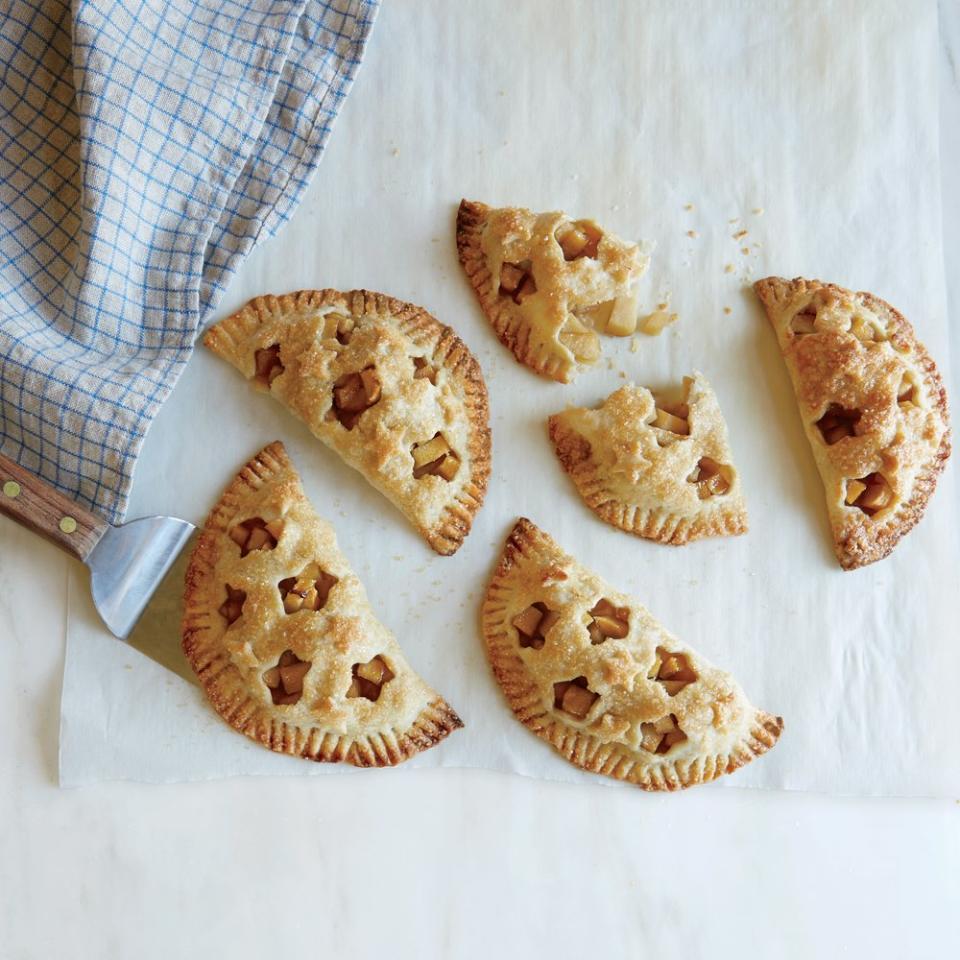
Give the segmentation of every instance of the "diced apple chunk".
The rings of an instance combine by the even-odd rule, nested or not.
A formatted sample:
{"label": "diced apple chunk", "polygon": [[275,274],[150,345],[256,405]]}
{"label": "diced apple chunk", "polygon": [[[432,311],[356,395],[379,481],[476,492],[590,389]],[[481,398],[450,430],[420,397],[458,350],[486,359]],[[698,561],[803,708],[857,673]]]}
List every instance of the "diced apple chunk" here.
{"label": "diced apple chunk", "polygon": [[875,510],[879,510],[887,506],[890,501],[891,497],[890,491],[885,484],[876,483],[868,486],[859,499],[860,504],[865,507]]}
{"label": "diced apple chunk", "polygon": [[581,719],[586,716],[598,696],[586,688],[577,685],[571,684],[564,693],[562,703],[562,709],[567,712]]}
{"label": "diced apple chunk", "polygon": [[412,454],[415,466],[420,467],[434,461],[449,452],[449,447],[442,435],[438,433],[431,439],[421,444],[415,445],[412,450]]}
{"label": "diced apple chunk", "polygon": [[866,485],[859,480],[852,480],[847,483],[845,502],[849,505],[853,505],[866,489]]}
{"label": "diced apple chunk", "polygon": [[278,668],[281,683],[285,692],[289,694],[294,693],[301,692],[304,678],[312,665],[308,662],[300,662],[300,663],[288,666]]}
{"label": "diced apple chunk", "polygon": [[689,424],[687,420],[676,416],[658,407],[653,422],[653,426],[684,436],[689,435]]}
{"label": "diced apple chunk", "polygon": [[278,667],[273,667],[265,671],[263,675],[264,682],[269,688],[274,689],[280,685],[280,675]]}
{"label": "diced apple chunk", "polygon": [[533,637],[544,616],[542,612],[535,607],[531,605],[515,617],[512,622],[513,626],[526,636]]}

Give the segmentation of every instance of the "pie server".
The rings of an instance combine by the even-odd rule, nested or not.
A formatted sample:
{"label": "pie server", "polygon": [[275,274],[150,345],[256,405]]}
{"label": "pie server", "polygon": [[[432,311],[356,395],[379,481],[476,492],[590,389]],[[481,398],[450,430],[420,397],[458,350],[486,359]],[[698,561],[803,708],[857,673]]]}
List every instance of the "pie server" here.
{"label": "pie server", "polygon": [[195,529],[193,524],[171,517],[146,517],[115,527],[74,502],[17,464],[0,455],[0,512],[52,542],[87,565],[91,573],[91,589],[95,607],[106,625],[117,638],[126,639],[158,586]]}

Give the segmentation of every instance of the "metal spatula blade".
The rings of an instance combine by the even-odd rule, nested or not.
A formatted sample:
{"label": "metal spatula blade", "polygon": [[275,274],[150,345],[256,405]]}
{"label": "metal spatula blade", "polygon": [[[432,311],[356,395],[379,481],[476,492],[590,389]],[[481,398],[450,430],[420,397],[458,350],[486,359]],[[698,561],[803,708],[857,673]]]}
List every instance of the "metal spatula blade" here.
{"label": "metal spatula blade", "polygon": [[177,558],[195,527],[186,521],[170,517],[148,517],[115,527],[71,500],[14,462],[0,455],[0,512],[49,540],[89,566],[94,603],[105,624],[116,637],[126,639],[165,574]]}
{"label": "metal spatula blade", "polygon": [[109,527],[85,560],[91,571],[91,590],[95,606],[105,624],[115,636],[126,639],[166,573],[173,564],[195,528],[192,524],[176,518],[156,516],[135,520],[117,527]]}

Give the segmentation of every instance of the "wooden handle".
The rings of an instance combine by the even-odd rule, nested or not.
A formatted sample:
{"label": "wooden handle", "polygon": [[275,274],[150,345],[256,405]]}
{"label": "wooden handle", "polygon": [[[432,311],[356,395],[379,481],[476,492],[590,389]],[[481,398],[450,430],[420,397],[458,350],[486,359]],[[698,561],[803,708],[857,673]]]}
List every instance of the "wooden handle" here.
{"label": "wooden handle", "polygon": [[107,522],[74,502],[16,463],[0,455],[0,512],[57,545],[81,561],[85,561],[92,550],[109,526]]}

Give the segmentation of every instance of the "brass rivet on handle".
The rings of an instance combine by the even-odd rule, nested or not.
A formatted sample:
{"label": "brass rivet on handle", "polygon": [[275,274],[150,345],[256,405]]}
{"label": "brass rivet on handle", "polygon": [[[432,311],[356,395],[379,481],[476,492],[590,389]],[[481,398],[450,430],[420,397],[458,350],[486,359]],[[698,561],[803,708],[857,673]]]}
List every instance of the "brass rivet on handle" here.
{"label": "brass rivet on handle", "polygon": [[77,522],[72,516],[64,516],[59,523],[59,529],[65,534],[73,534],[77,529]]}
{"label": "brass rivet on handle", "polygon": [[3,485],[2,490],[4,495],[10,498],[16,498],[21,493],[21,487],[16,481],[8,480]]}

